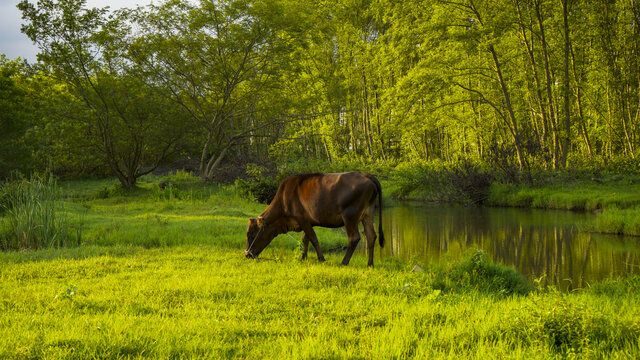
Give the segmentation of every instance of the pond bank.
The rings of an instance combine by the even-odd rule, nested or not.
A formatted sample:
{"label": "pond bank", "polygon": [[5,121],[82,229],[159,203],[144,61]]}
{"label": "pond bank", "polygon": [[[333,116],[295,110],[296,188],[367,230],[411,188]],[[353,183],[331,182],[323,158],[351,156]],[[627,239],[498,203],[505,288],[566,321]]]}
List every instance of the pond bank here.
{"label": "pond bank", "polygon": [[[596,214],[596,220],[584,226],[583,230],[591,232],[636,236],[640,236],[640,179],[635,176],[610,176],[601,178],[588,177],[584,178],[556,179],[540,185],[512,184],[504,184],[495,182],[488,188],[486,200],[483,205],[495,207],[510,207],[588,211]],[[446,195],[426,185],[420,186],[419,182],[409,191],[403,190],[399,192],[399,186],[390,181],[384,181],[390,198],[417,201],[437,202],[446,200]]]}

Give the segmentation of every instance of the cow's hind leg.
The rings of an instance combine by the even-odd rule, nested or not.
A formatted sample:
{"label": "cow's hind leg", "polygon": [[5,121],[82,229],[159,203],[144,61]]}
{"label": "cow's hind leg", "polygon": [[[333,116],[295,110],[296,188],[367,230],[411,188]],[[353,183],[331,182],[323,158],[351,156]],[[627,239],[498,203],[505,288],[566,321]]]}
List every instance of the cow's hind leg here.
{"label": "cow's hind leg", "polygon": [[[308,226],[304,231],[303,244],[304,245],[305,244],[305,240],[304,239],[309,239],[306,241],[307,247],[309,241],[311,242],[315,249],[318,257],[318,261],[323,262],[325,261],[325,259],[320,248],[318,240],[316,235],[312,227]],[[306,251],[305,251],[303,255],[306,255]]]}
{"label": "cow's hind leg", "polygon": [[360,234],[358,228],[359,219],[357,217],[357,213],[355,214],[343,213],[343,219],[345,224],[345,228],[348,236],[348,245],[346,253],[342,261],[341,265],[344,266],[348,265],[353,254],[360,240]]}
{"label": "cow's hind leg", "polygon": [[302,254],[300,258],[300,260],[304,260],[307,259],[307,255],[308,251],[309,239],[305,232],[302,240]]}
{"label": "cow's hind leg", "polygon": [[374,247],[376,239],[376,235],[373,220],[373,216],[367,216],[362,221],[366,238],[367,238],[368,265],[372,267],[374,266],[373,262],[374,254]]}

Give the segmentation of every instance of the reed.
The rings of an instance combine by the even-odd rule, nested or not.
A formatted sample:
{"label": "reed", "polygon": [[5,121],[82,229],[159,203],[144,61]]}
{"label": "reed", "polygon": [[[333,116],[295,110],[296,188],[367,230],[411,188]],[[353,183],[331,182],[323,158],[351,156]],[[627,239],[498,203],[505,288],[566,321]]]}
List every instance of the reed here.
{"label": "reed", "polygon": [[1,202],[5,215],[2,220],[0,231],[0,249],[4,250],[15,249],[34,249],[78,245],[81,240],[81,228],[71,226],[68,216],[63,213],[63,203],[59,201],[60,192],[53,175],[35,175],[28,179],[19,179],[6,182],[0,186]]}

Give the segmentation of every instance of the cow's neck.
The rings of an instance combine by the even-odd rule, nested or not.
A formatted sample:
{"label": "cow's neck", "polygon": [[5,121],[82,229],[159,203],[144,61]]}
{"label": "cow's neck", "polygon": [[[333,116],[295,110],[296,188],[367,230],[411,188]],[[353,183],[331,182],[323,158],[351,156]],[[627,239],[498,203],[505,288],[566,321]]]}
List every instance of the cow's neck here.
{"label": "cow's neck", "polygon": [[296,221],[285,215],[282,210],[272,206],[269,206],[260,216],[263,218],[265,225],[271,231],[269,231],[274,237],[280,234],[286,233],[290,231],[300,231]]}

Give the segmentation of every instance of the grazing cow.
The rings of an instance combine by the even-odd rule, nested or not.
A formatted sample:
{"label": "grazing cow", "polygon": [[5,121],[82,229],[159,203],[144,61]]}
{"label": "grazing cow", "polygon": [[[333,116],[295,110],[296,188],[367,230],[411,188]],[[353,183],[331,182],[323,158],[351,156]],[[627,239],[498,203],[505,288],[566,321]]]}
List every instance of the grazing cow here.
{"label": "grazing cow", "polygon": [[382,191],[380,183],[373,175],[357,172],[348,173],[309,174],[289,176],[280,184],[276,195],[265,211],[256,218],[251,218],[248,223],[245,256],[249,258],[256,258],[277,235],[291,231],[304,232],[302,259],[306,259],[309,241],[314,245],[319,261],[325,261],[313,228],[315,226],[334,228],[345,226],[348,237],[348,247],[341,264],[347,266],[360,239],[358,224],[362,221],[367,239],[368,265],[373,267],[373,257],[376,234],[374,226],[374,211],[376,197],[378,201],[380,220],[378,228],[380,246],[384,247],[384,237],[381,224],[382,214]]}

